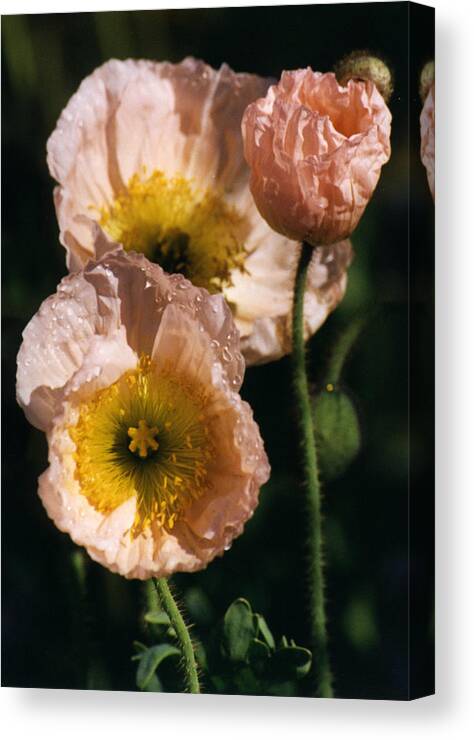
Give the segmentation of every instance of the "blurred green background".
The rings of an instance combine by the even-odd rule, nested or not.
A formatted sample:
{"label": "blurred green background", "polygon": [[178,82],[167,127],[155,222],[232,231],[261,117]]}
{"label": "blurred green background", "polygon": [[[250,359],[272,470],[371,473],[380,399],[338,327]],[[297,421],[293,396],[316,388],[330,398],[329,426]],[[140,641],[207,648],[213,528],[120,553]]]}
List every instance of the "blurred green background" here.
{"label": "blurred green background", "polygon": [[[363,433],[363,450],[344,475],[325,487],[324,509],[327,540],[327,601],[331,652],[337,697],[400,698],[432,688],[432,433],[433,205],[419,156],[419,101],[416,82],[423,63],[434,56],[431,20],[405,3],[15,16],[2,17],[2,100],[3,422],[3,685],[84,688],[80,637],[83,627],[74,597],[69,566],[72,543],[50,523],[36,494],[36,479],[48,464],[45,437],[28,425],[14,399],[15,362],[23,327],[65,273],[64,252],[59,242],[44,144],[63,108],[84,77],[108,58],[140,57],[176,61],[193,54],[216,67],[225,61],[235,69],[278,77],[282,69],[308,66],[325,72],[354,48],[368,48],[386,58],[394,72],[392,158],[384,168],[378,188],[353,239],[356,254],[345,300],[310,344],[311,379],[317,388],[329,350],[338,334],[359,311],[376,308],[345,368],[344,382],[359,410]],[[272,465],[272,478],[262,493],[259,509],[231,550],[201,573],[174,578],[197,634],[202,640],[233,599],[244,595],[264,615],[273,631],[308,645],[307,600],[304,577],[304,522],[289,363],[286,359],[247,372],[242,393],[254,408]],[[102,685],[121,690],[135,688],[131,643],[140,636],[141,594],[139,583],[126,581],[89,562],[88,572],[91,615],[86,627],[103,674]],[[297,691],[307,693],[305,683]]]}

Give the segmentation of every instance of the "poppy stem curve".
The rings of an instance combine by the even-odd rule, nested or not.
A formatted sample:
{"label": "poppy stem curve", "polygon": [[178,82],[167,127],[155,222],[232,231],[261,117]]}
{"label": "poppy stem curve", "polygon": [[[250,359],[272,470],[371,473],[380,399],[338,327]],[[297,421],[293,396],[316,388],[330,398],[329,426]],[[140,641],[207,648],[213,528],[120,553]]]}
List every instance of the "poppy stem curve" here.
{"label": "poppy stem curve", "polygon": [[170,622],[176,633],[177,640],[182,654],[187,693],[200,694],[200,688],[198,670],[194,650],[189,630],[185,622],[171,590],[167,578],[152,578],[162,607],[170,618]]}
{"label": "poppy stem curve", "polygon": [[332,679],[328,650],[324,596],[323,544],[321,504],[321,485],[319,477],[318,460],[314,426],[307,372],[304,330],[304,299],[307,274],[313,252],[313,246],[303,242],[295,279],[293,306],[292,329],[293,345],[292,349],[293,383],[297,406],[300,438],[303,456],[308,524],[309,564],[309,580],[311,596],[311,629],[313,660],[312,671],[316,681],[317,697],[333,698]]}

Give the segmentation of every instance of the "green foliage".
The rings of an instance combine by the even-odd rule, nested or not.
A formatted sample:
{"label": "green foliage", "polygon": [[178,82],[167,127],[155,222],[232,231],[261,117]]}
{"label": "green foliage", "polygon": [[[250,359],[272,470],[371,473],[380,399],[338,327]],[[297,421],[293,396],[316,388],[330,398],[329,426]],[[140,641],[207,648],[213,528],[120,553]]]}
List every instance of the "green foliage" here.
{"label": "green foliage", "polygon": [[327,389],[319,393],[313,400],[313,411],[315,418],[316,441],[317,443],[320,468],[324,479],[329,481],[343,474],[359,452],[361,444],[360,426],[356,409],[350,397],[342,390],[334,389],[329,385]]}
{"label": "green foliage", "polygon": [[156,671],[161,663],[167,658],[171,656],[180,656],[180,650],[175,646],[165,643],[148,647],[136,641],[135,646],[138,652],[132,659],[138,661],[138,665],[136,675],[136,683],[138,688],[144,691],[161,691],[162,687],[161,683],[156,675]]}
{"label": "green foliage", "polygon": [[233,602],[226,612],[221,626],[217,628],[217,639],[210,640],[210,649],[207,656],[209,682],[213,690],[220,693],[235,693],[269,695],[294,695],[296,691],[295,683],[309,673],[312,657],[310,651],[295,644],[284,637],[277,643],[263,616],[253,612],[250,603],[242,597]]}
{"label": "green foliage", "polygon": [[168,615],[164,611],[160,610],[152,610],[145,613],[144,617],[145,621],[151,624],[163,626],[170,626],[170,619]]}
{"label": "green foliage", "polygon": [[272,670],[284,680],[288,679],[297,680],[305,677],[311,668],[312,658],[311,652],[307,649],[302,647],[298,647],[293,641],[288,645],[283,645],[275,652],[272,664]]}
{"label": "green foliage", "polygon": [[229,608],[224,617],[222,645],[223,655],[233,662],[245,661],[251,641],[255,635],[255,629],[252,610],[249,603],[244,599],[237,599]]}
{"label": "green foliage", "polygon": [[[311,652],[284,637],[276,641],[262,614],[254,613],[250,604],[245,598],[239,598],[230,605],[221,622],[208,634],[204,643],[196,641],[193,647],[205,693],[232,693],[288,696],[297,694],[297,682],[309,673],[312,660]],[[145,612],[144,619],[148,632],[157,643],[151,646],[138,642],[133,643],[136,652],[132,659],[139,662],[136,675],[136,685],[141,691],[157,691],[173,690],[175,678],[179,672],[172,663],[162,665],[168,657],[182,656],[179,648],[167,642],[176,636],[167,614],[157,607]]]}

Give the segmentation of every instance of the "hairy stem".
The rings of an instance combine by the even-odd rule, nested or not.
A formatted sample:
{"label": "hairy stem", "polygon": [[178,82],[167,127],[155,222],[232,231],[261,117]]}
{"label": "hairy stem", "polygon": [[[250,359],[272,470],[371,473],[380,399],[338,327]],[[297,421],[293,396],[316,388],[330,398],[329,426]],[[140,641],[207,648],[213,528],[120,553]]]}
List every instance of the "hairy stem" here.
{"label": "hairy stem", "polygon": [[309,579],[311,594],[311,618],[313,661],[313,671],[316,681],[317,695],[323,697],[333,697],[332,680],[328,651],[324,597],[324,577],[322,564],[323,544],[321,514],[321,488],[319,479],[316,443],[306,366],[304,331],[304,297],[307,273],[313,250],[310,245],[303,243],[295,281],[293,312],[293,348],[292,352],[294,389],[297,405],[299,429],[303,454],[307,508],[310,558],[309,565]]}
{"label": "hairy stem", "polygon": [[171,623],[176,633],[177,639],[182,653],[187,692],[195,694],[200,693],[200,688],[196,661],[193,647],[189,631],[173,596],[166,578],[152,579],[159,598],[161,605],[168,615]]}
{"label": "hairy stem", "polygon": [[326,382],[336,384],[339,382],[342,370],[348,356],[367,320],[367,315],[365,314],[356,317],[347,325],[338,337],[331,352],[328,363],[326,373]]}

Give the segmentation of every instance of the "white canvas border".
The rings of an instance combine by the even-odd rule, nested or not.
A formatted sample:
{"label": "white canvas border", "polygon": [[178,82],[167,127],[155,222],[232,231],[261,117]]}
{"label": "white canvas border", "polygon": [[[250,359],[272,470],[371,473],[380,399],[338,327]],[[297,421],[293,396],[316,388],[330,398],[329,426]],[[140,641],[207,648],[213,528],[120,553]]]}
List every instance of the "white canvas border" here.
{"label": "white canvas border", "polygon": [[[437,346],[437,686],[437,696],[411,703],[260,698],[162,695],[2,689],[0,693],[1,722],[7,738],[77,739],[148,737],[201,740],[266,737],[276,739],[299,736],[342,738],[420,738],[468,737],[468,722],[472,714],[472,660],[474,656],[472,552],[474,517],[474,489],[472,476],[474,396],[473,305],[474,245],[472,237],[473,192],[472,181],[473,164],[472,125],[474,118],[472,88],[472,21],[469,0],[436,0],[437,20],[437,171]],[[50,0],[0,0],[1,13],[131,9],[130,1]],[[139,0],[135,9],[201,7],[276,4],[265,2],[150,2]]]}

